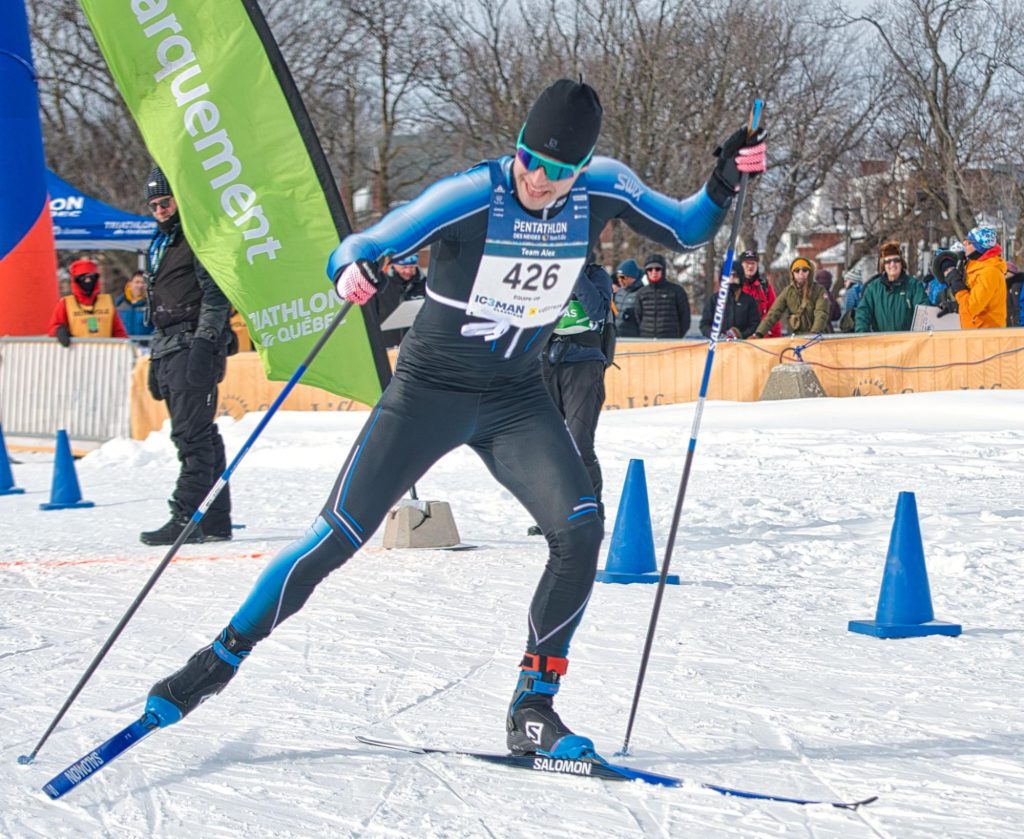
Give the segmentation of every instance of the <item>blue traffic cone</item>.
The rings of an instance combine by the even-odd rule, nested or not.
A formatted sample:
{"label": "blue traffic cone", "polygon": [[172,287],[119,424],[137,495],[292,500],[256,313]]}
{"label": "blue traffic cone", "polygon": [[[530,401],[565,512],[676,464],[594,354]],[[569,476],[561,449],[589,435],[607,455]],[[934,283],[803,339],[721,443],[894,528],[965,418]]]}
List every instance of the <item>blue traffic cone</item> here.
{"label": "blue traffic cone", "polygon": [[[597,573],[596,581],[609,583],[657,583],[660,576],[656,562],[644,465],[642,460],[631,458],[617,512],[611,545],[604,570]],[[681,581],[677,575],[668,575],[666,584],[678,585]]]}
{"label": "blue traffic cone", "polygon": [[63,428],[57,431],[56,448],[56,455],[51,490],[51,497],[49,503],[40,504],[40,510],[53,510],[90,507],[94,506],[93,502],[81,500],[81,492],[76,473],[67,433]]}
{"label": "blue traffic cone", "polygon": [[875,620],[849,621],[849,631],[885,638],[921,637],[934,634],[956,636],[962,633],[962,625],[935,621],[925,563],[923,547],[914,492],[900,492],[898,498]]}
{"label": "blue traffic cone", "polygon": [[24,493],[24,489],[15,487],[10,462],[2,429],[2,425],[0,425],[0,495],[19,494]]}

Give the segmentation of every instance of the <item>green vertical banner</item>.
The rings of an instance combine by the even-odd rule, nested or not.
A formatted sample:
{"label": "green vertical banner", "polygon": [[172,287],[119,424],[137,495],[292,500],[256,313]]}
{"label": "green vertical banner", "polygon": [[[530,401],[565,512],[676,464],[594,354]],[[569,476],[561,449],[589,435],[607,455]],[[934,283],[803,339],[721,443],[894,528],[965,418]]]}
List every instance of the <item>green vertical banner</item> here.
{"label": "green vertical banner", "polygon": [[[101,50],[153,157],[166,174],[178,201],[184,231],[195,253],[247,323],[269,379],[288,380],[342,305],[325,275],[326,259],[339,240],[351,231],[332,176],[308,116],[256,0],[80,0]],[[391,373],[373,314],[355,307],[309,368],[302,381],[367,404],[374,404]],[[147,173],[127,173],[141,184]]]}

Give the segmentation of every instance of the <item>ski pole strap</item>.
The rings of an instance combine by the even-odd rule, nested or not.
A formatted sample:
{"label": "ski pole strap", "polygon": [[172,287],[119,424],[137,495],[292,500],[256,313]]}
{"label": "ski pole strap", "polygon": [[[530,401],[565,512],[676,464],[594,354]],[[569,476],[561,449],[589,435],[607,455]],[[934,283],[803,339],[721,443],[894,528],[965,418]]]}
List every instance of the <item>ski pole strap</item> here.
{"label": "ski pole strap", "polygon": [[545,675],[550,674],[554,674],[558,676],[563,676],[567,673],[568,663],[567,658],[525,653],[520,665],[520,669],[535,671]]}

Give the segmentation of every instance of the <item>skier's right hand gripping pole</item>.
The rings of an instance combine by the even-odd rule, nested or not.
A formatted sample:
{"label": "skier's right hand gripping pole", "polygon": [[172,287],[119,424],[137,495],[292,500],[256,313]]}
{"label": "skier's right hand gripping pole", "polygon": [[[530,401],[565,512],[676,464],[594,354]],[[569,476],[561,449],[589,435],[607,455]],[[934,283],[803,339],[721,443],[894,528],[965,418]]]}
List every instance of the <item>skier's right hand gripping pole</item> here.
{"label": "skier's right hand gripping pole", "polygon": [[364,259],[349,264],[339,271],[334,279],[335,289],[340,298],[354,305],[363,305],[388,283],[386,273],[387,257],[384,257],[380,266]]}
{"label": "skier's right hand gripping pole", "polygon": [[724,191],[724,198],[731,197],[734,182],[736,199],[728,247],[722,272],[709,345],[684,466],[646,638],[623,746],[619,754],[628,755],[629,743],[652,646],[662,599],[669,571],[673,549],[691,469],[714,357],[728,294],[728,279],[732,271],[735,247],[749,178],[764,172],[766,148],[765,143],[766,134],[761,126],[762,100],[756,98],[751,109],[747,124],[728,138],[715,152],[719,160],[708,186],[709,195],[719,189]]}

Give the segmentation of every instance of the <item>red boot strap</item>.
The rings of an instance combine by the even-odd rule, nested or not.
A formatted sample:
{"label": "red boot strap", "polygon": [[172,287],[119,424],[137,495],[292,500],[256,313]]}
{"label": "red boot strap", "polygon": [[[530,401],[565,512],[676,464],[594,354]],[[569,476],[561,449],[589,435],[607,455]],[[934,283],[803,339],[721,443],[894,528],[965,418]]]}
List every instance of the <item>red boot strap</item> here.
{"label": "red boot strap", "polygon": [[568,658],[548,656],[529,653],[525,653],[520,665],[521,669],[534,670],[544,674],[553,672],[560,676],[565,676],[568,666]]}

